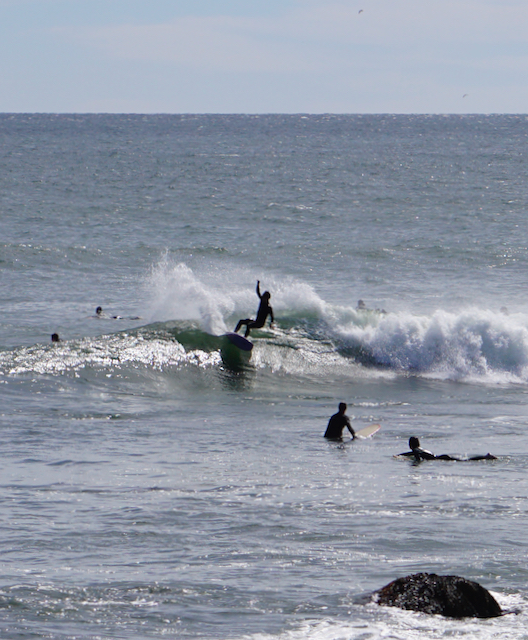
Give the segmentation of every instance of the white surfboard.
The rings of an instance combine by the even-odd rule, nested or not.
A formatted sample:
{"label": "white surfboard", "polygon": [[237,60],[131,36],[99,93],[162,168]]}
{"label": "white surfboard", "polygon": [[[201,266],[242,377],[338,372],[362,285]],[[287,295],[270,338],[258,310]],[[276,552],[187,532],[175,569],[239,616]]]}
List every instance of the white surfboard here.
{"label": "white surfboard", "polygon": [[370,424],[362,429],[354,430],[357,437],[353,438],[348,438],[347,440],[343,440],[343,444],[349,444],[355,440],[364,440],[371,437],[381,429],[381,424]]}
{"label": "white surfboard", "polygon": [[360,439],[364,439],[372,436],[380,430],[381,426],[380,424],[371,424],[355,432],[355,437]]}
{"label": "white surfboard", "polygon": [[382,425],[379,424],[369,424],[369,425],[359,430],[355,430],[355,439],[349,438],[344,440],[338,445],[337,449],[345,449],[353,442],[358,439],[360,440],[369,438],[379,431]]}

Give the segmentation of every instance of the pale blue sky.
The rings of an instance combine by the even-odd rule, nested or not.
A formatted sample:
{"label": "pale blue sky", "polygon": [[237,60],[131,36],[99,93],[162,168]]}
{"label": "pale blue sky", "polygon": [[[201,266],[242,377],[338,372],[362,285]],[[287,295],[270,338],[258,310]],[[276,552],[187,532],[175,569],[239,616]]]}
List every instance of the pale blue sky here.
{"label": "pale blue sky", "polygon": [[526,113],[528,109],[528,1],[521,0],[85,0],[0,0],[0,112],[270,113]]}

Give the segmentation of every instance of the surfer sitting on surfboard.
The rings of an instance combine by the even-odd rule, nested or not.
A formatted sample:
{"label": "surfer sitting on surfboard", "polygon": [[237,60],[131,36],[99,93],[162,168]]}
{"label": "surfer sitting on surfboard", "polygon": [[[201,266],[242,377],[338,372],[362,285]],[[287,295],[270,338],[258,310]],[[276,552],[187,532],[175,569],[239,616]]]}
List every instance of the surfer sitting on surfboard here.
{"label": "surfer sitting on surfboard", "polygon": [[353,440],[355,437],[355,433],[350,423],[350,420],[346,414],[347,404],[342,402],[339,405],[339,411],[330,417],[324,437],[332,439],[341,439],[343,430],[346,426],[350,432]]}
{"label": "surfer sitting on surfboard", "polygon": [[398,455],[397,457],[403,456],[404,457],[413,457],[416,462],[420,462],[424,460],[439,460],[458,461],[488,460],[493,460],[498,458],[489,453],[485,455],[474,456],[466,459],[453,457],[446,454],[436,455],[431,452],[420,447],[420,443],[418,437],[410,437],[409,442],[410,451]]}
{"label": "surfer sitting on surfboard", "polygon": [[245,337],[248,337],[251,329],[258,328],[262,328],[264,325],[269,314],[270,317],[270,327],[274,320],[273,311],[271,305],[269,304],[270,294],[267,290],[262,295],[260,292],[260,281],[257,281],[256,293],[260,299],[260,303],[256,319],[254,320],[247,318],[239,321],[235,329],[235,334],[244,325],[246,325]]}

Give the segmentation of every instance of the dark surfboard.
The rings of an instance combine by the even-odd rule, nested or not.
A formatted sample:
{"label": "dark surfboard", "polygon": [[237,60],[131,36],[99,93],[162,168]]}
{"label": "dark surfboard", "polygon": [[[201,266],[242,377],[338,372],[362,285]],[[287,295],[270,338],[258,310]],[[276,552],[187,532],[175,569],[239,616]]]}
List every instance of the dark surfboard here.
{"label": "dark surfboard", "polygon": [[231,343],[240,349],[244,351],[251,351],[253,347],[253,343],[244,337],[236,333],[228,333],[224,335]]}

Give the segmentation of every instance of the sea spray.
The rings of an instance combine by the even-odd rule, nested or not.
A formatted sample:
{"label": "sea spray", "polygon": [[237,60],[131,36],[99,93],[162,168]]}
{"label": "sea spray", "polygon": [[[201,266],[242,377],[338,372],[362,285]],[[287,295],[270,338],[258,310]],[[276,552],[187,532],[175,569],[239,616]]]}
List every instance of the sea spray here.
{"label": "sea spray", "polygon": [[166,253],[159,262],[152,266],[145,285],[151,299],[148,316],[151,321],[185,320],[193,320],[198,322],[203,330],[214,335],[225,333],[239,318],[254,317],[258,307],[259,301],[256,295],[256,281],[261,280],[261,291],[269,290],[271,294],[271,303],[276,315],[303,317],[309,316],[319,318],[324,316],[327,305],[317,294],[312,286],[289,277],[279,279],[273,276],[248,274],[247,270],[236,274],[236,270],[227,268],[220,273],[206,265],[201,269],[192,268],[184,262],[174,263]]}
{"label": "sea spray", "polygon": [[148,281],[151,298],[149,317],[153,320],[199,320],[204,331],[217,335],[224,333],[227,329],[223,317],[232,313],[234,305],[230,297],[222,294],[211,285],[207,285],[184,263],[173,264],[167,256],[157,264],[152,267]]}

